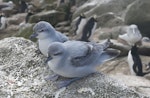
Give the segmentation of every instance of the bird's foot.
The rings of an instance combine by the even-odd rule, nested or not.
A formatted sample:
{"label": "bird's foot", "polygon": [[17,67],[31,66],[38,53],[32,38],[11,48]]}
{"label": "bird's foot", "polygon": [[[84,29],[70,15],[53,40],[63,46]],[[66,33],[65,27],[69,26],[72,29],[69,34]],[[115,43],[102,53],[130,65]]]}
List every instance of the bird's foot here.
{"label": "bird's foot", "polygon": [[56,81],[59,77],[59,75],[55,74],[54,75],[50,75],[44,78],[46,81]]}
{"label": "bird's foot", "polygon": [[80,77],[76,77],[78,78],[75,78],[67,80],[61,81],[56,84],[57,88],[60,89],[60,88],[69,86],[70,84],[82,78]]}

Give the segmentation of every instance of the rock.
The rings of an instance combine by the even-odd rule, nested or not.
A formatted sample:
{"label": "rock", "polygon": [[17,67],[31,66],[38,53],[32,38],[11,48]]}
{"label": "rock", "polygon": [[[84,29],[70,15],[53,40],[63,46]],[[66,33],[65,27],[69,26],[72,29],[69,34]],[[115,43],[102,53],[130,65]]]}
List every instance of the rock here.
{"label": "rock", "polygon": [[[81,6],[77,8],[78,9],[74,12],[73,17],[73,21],[82,13],[84,13],[86,17],[91,17],[93,15],[97,15],[98,17],[98,26],[97,26],[98,28],[102,26],[103,27],[113,27],[122,25],[126,24],[124,23],[124,19],[123,15],[126,10],[127,6],[133,2],[135,0],[129,0],[123,1],[125,0],[118,0],[120,1],[116,0],[89,0]],[[72,29],[71,31],[73,31]]]}
{"label": "rock", "polygon": [[22,22],[25,21],[26,13],[20,13],[22,14],[18,14],[11,16],[13,17],[8,17],[7,20],[8,21],[8,25],[18,25]]}
{"label": "rock", "polygon": [[42,56],[44,55],[38,54],[36,53],[37,49],[37,46],[32,42],[23,38],[20,38],[13,37],[9,38],[6,38],[2,40],[0,40],[0,75],[1,76],[0,80],[1,84],[0,85],[0,90],[1,88],[0,94],[2,98],[10,97],[21,98],[29,97],[30,98],[34,96],[34,97],[39,98],[52,97],[59,98],[57,97],[64,98],[99,98],[97,97],[109,98],[113,96],[114,98],[118,97],[119,98],[123,97],[128,98],[132,97],[137,98],[146,97],[146,96],[139,93],[134,90],[129,88],[122,83],[119,82],[105,75],[101,74],[97,74],[86,77],[79,81],[75,82],[65,89],[62,89],[58,91],[55,89],[55,85],[53,85],[57,82],[46,82],[44,79],[45,75],[52,74],[52,72],[48,70],[47,66],[44,65],[44,60],[47,59]]}
{"label": "rock", "polygon": [[42,12],[32,15],[29,20],[29,23],[37,23],[37,22],[42,20],[45,21],[49,22],[53,25],[55,25],[59,22],[63,21],[65,18],[65,13],[54,10],[52,10],[50,11]]}
{"label": "rock", "polygon": [[41,0],[39,1],[35,0],[31,0],[31,2],[35,7],[39,8],[43,8],[45,5],[53,3],[55,0]]}
{"label": "rock", "polygon": [[[74,14],[73,14],[73,19],[74,19],[79,16],[81,13],[84,13],[92,9],[93,8],[99,3],[100,3],[99,0],[89,0],[83,4],[84,4],[77,8],[77,10],[74,12]],[[88,1],[90,1],[88,2]],[[103,2],[103,1],[102,2]]]}
{"label": "rock", "polygon": [[149,26],[150,24],[150,9],[149,11],[150,1],[148,0],[144,0],[140,1],[142,0],[138,0],[136,1],[131,5],[129,5],[129,6],[126,13],[125,14],[125,23],[128,24],[137,24],[139,28],[139,29],[142,33],[144,36],[150,37],[150,32],[149,34],[150,30]]}
{"label": "rock", "polygon": [[[109,61],[104,64],[98,68],[98,70],[104,73],[109,75],[109,76],[118,80],[123,83],[124,83],[128,86],[134,89],[138,92],[143,93],[145,95],[146,95],[150,96],[150,92],[149,94],[150,89],[149,84],[150,86],[150,80],[149,82],[150,78],[149,79],[150,75],[150,74],[148,74],[145,76],[144,77],[134,76],[131,75],[129,70],[129,66],[126,60],[127,60],[127,57],[122,57],[120,58],[119,58],[115,60]],[[144,66],[146,63],[147,65],[150,60],[150,58],[147,56],[140,56],[143,64],[143,70],[146,72],[145,66]]]}
{"label": "rock", "polygon": [[62,33],[67,32],[69,32],[70,28],[70,26],[66,27],[60,26],[62,27],[57,27],[56,30],[62,32]]}
{"label": "rock", "polygon": [[88,1],[89,0],[82,0],[82,1],[80,0],[76,0],[76,6],[78,7],[83,5],[84,3]]}
{"label": "rock", "polygon": [[0,31],[0,39],[7,38],[5,37],[10,37],[17,33],[19,29],[19,26],[17,25],[10,25],[12,26],[8,26],[5,30]]}
{"label": "rock", "polygon": [[[142,77],[133,76],[123,75],[118,74],[116,75],[110,75],[110,77],[111,77],[118,80],[123,83],[125,83],[125,84],[133,89],[134,89],[138,92],[140,92],[144,94],[145,95],[146,95],[150,96],[150,92],[149,94],[150,90],[150,86],[149,88],[150,82],[149,80]],[[126,81],[129,80],[131,81]]]}
{"label": "rock", "polygon": [[11,1],[7,2],[5,2],[0,4],[0,12],[6,13],[5,14],[6,16],[10,16],[12,14],[16,13],[15,6],[15,4]]}
{"label": "rock", "polygon": [[124,22],[122,18],[117,16],[113,13],[111,12],[107,12],[109,13],[106,13],[102,15],[97,18],[97,21],[99,21],[97,25],[99,27],[112,27],[119,26],[124,24]]}
{"label": "rock", "polygon": [[23,27],[20,28],[19,31],[15,36],[19,37],[23,37],[27,39],[29,39],[30,36],[33,32],[33,28],[34,24],[32,24],[26,23],[28,24],[24,24]]}
{"label": "rock", "polygon": [[146,22],[150,21],[150,14],[149,16],[150,11],[148,9],[150,5],[150,1],[148,0],[144,0],[140,1],[142,0],[138,0],[133,3],[131,4],[133,5],[129,5],[129,7],[125,15],[125,22],[128,24],[135,23],[139,23]]}
{"label": "rock", "polygon": [[115,26],[117,27],[107,28],[106,27],[101,29],[97,29],[96,32],[97,33],[95,37],[98,36],[100,40],[101,39],[105,39],[109,38],[114,39],[118,39],[118,37],[121,33],[121,35],[126,33],[127,28],[126,30],[127,26]]}
{"label": "rock", "polygon": [[98,16],[108,12],[112,12],[116,14],[121,15],[123,10],[125,10],[128,5],[129,4],[133,2],[135,0],[129,0],[123,1],[125,0],[118,0],[120,1],[116,0],[87,0],[89,1],[85,3],[85,4],[78,8],[78,9],[74,14],[74,18],[78,16],[79,14],[83,12],[87,14],[85,15],[88,16],[88,17],[94,14],[98,15]]}
{"label": "rock", "polygon": [[64,26],[69,26],[70,25],[69,21],[64,21],[59,23],[55,26],[57,27]]}
{"label": "rock", "polygon": [[[121,74],[125,75],[129,75],[130,76],[131,75],[129,70],[129,66],[127,62],[127,56],[123,57],[120,57],[111,61],[109,61],[98,67],[98,70],[106,74],[113,75]],[[140,57],[142,61],[143,67],[143,71],[146,72],[146,67],[144,65],[149,63],[150,59],[149,56],[144,56],[140,55]],[[150,75],[149,73],[148,75]]]}

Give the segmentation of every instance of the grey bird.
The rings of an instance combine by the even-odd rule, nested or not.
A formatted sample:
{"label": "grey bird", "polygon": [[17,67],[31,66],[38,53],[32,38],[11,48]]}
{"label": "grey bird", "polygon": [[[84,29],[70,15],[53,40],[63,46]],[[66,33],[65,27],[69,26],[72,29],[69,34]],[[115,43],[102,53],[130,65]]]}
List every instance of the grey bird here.
{"label": "grey bird", "polygon": [[68,37],[61,33],[55,30],[55,28],[49,23],[45,21],[41,21],[37,23],[33,28],[34,33],[30,36],[31,40],[33,38],[37,38],[38,40],[39,49],[41,53],[47,57],[48,55],[48,49],[49,45],[53,42],[64,42],[68,40]]}
{"label": "grey bird", "polygon": [[118,56],[119,55],[119,51],[113,50],[107,50],[107,49],[110,44],[110,42],[108,41],[102,42],[104,43],[99,44],[92,42],[73,41],[68,41],[64,43],[56,42],[52,43],[49,47],[48,51],[48,55],[52,57],[52,58],[49,62],[48,60],[48,64],[50,68],[56,75],[49,76],[46,80],[55,80],[60,76],[66,77],[69,78],[73,78],[59,83],[57,84],[58,88],[65,87],[77,80],[96,72],[96,66],[100,65],[101,64]]}
{"label": "grey bird", "polygon": [[133,24],[129,26],[128,25],[127,31],[128,32],[122,35],[119,35],[118,37],[123,40],[127,42],[129,44],[127,45],[133,46],[142,40],[142,36],[141,33],[138,28],[137,25]]}

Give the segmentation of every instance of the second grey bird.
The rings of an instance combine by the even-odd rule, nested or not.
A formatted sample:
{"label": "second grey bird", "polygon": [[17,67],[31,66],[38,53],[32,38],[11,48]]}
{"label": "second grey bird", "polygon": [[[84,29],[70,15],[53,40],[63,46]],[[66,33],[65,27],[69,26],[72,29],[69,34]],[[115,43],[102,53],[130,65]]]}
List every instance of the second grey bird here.
{"label": "second grey bird", "polygon": [[62,82],[57,86],[60,88],[66,86],[67,86],[71,83],[83,77],[88,76],[88,75],[96,72],[96,66],[97,66],[109,60],[118,56],[119,52],[115,50],[106,50],[108,47],[110,43],[109,41],[105,41],[104,43],[99,44],[91,42],[73,41],[68,41],[64,43],[56,42],[51,44],[48,51],[49,56],[53,57],[52,58],[49,62],[48,60],[48,64],[51,70],[58,75],[50,76],[49,78],[50,80],[54,80],[51,78],[58,78],[58,76],[64,76],[62,77],[72,78],[72,79]]}
{"label": "second grey bird", "polygon": [[48,49],[49,45],[53,42],[64,42],[68,40],[68,37],[61,33],[55,30],[55,28],[49,23],[45,21],[41,21],[37,23],[33,28],[34,33],[29,37],[32,38],[37,38],[38,40],[39,49],[43,55],[44,54],[47,58],[48,54]]}

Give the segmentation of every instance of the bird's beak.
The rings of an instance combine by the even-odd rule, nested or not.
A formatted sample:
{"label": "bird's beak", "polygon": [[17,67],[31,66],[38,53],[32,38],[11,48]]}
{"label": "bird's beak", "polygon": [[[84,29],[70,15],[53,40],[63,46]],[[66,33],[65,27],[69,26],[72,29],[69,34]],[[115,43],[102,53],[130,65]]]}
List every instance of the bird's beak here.
{"label": "bird's beak", "polygon": [[37,37],[39,35],[37,33],[33,33],[29,38],[32,39]]}
{"label": "bird's beak", "polygon": [[50,56],[48,57],[47,58],[45,62],[47,65],[48,61],[49,61],[53,58]]}

